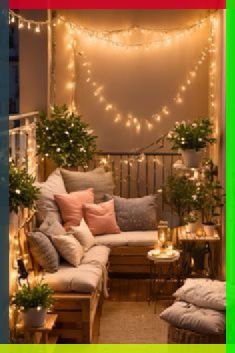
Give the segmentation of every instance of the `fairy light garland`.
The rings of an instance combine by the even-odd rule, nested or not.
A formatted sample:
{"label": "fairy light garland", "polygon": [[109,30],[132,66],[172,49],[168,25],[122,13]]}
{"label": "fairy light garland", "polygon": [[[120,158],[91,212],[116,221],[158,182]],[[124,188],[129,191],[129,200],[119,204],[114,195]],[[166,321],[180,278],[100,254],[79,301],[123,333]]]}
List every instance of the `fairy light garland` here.
{"label": "fairy light garland", "polygon": [[[188,35],[189,36],[194,32],[206,25],[211,13],[189,26],[182,28],[172,28],[171,30],[163,28],[148,28],[133,26],[135,27],[123,28],[109,31],[95,30],[67,20],[66,17],[58,15],[50,22],[49,20],[41,21],[30,20],[17,13],[12,10],[9,10],[9,24],[13,24],[17,23],[19,29],[33,30],[37,33],[40,33],[42,28],[50,25],[55,26],[59,25],[60,23],[64,23],[72,29],[76,35],[81,36],[79,35],[86,36],[90,41],[99,40],[116,47],[131,49],[136,49],[136,50],[145,48],[147,50],[154,48],[160,47],[160,44],[164,43],[168,45],[175,39],[181,39]],[[149,36],[156,36],[157,38],[142,41],[142,42],[129,43],[126,41],[136,34],[144,37]]]}
{"label": "fairy light garland", "polygon": [[[92,76],[92,64],[89,60],[84,51],[78,51],[77,46],[77,41],[73,35],[73,30],[72,25],[68,26],[67,49],[70,51],[68,57],[69,57],[68,70],[70,73],[70,81],[67,82],[66,86],[68,90],[71,90],[71,103],[69,107],[71,111],[76,111],[75,97],[76,85],[76,64],[75,60],[79,57],[82,58],[82,66],[86,72],[86,76],[85,81],[89,84],[92,89],[94,97],[96,98],[98,103],[102,105],[104,112],[112,114],[113,123],[123,123],[126,128],[133,128],[137,134],[144,128],[148,130],[153,130],[154,124],[159,123],[165,118],[170,115],[171,111],[169,107],[169,103],[162,106],[159,111],[154,113],[149,117],[138,117],[132,113],[122,114],[117,107],[117,105],[107,99],[104,93],[104,85],[95,81]],[[179,85],[178,90],[170,102],[179,105],[183,104],[186,91],[192,86],[203,63],[211,51],[213,51],[213,36],[210,34],[207,42],[195,63],[186,75],[184,81]]]}

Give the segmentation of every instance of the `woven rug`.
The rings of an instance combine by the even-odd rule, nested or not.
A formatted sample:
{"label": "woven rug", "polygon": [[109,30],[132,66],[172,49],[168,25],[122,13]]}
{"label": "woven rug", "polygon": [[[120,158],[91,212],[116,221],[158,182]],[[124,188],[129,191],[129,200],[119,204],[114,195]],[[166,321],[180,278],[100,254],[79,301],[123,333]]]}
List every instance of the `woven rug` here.
{"label": "woven rug", "polygon": [[157,313],[154,314],[153,304],[150,305],[146,302],[125,302],[105,301],[103,307],[101,319],[101,323],[99,341],[100,344],[162,344],[167,343],[167,324],[159,318],[159,314],[167,307],[171,304],[166,301],[159,301],[157,304]]}

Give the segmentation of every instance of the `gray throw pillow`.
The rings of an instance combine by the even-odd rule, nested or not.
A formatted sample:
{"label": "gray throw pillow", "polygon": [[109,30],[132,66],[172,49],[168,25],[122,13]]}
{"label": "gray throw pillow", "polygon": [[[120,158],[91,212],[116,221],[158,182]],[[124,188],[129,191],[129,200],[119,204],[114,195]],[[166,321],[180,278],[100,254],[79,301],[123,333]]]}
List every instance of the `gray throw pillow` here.
{"label": "gray throw pillow", "polygon": [[93,188],[94,191],[95,203],[99,203],[104,201],[104,194],[113,194],[114,186],[112,172],[105,172],[104,168],[97,168],[93,170],[87,172],[73,171],[69,171],[61,168],[61,172],[67,192],[71,192],[83,190],[90,188]]}
{"label": "gray throw pillow", "polygon": [[130,198],[128,199],[117,196],[105,195],[106,200],[114,199],[114,203],[116,215],[117,222],[122,232],[123,231],[148,230],[155,230],[157,227],[157,197],[154,195],[145,196],[141,198]]}
{"label": "gray throw pillow", "polygon": [[41,232],[30,232],[32,233],[28,233],[28,239],[30,250],[32,254],[35,261],[46,271],[52,273],[58,271],[59,265],[59,256],[55,248],[51,242],[46,235]]}
{"label": "gray throw pillow", "polygon": [[39,231],[45,234],[49,237],[52,237],[58,235],[65,235],[66,233],[66,231],[62,225],[62,224],[52,217],[49,216],[51,215],[48,215],[40,226],[39,229]]}

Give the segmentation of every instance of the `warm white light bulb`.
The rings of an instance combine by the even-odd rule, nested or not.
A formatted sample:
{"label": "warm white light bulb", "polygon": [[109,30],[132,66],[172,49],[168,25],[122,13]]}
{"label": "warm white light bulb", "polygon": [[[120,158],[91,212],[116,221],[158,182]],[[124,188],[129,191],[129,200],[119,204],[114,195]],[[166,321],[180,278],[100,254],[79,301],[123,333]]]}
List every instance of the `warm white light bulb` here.
{"label": "warm white light bulb", "polygon": [[40,26],[38,24],[35,29],[36,34],[37,33],[40,33]]}
{"label": "warm white light bulb", "polygon": [[11,23],[15,23],[15,18],[16,17],[12,16],[11,21]]}
{"label": "warm white light bulb", "polygon": [[31,29],[31,25],[29,21],[27,27],[29,29]]}

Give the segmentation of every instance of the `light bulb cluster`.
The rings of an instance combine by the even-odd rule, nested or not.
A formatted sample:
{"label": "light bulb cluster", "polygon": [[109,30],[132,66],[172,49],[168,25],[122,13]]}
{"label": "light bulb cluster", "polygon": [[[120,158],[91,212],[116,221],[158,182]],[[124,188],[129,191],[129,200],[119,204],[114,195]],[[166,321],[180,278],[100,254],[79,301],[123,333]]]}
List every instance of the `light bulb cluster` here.
{"label": "light bulb cluster", "polygon": [[[79,52],[80,56],[83,59],[82,66],[86,73],[85,82],[89,84],[93,92],[94,97],[96,98],[99,104],[101,104],[105,112],[112,114],[114,123],[123,123],[126,128],[133,129],[138,133],[144,128],[148,130],[152,130],[155,124],[161,122],[165,118],[170,115],[171,111],[169,105],[164,105],[156,112],[149,117],[139,117],[134,114],[130,113],[125,114],[121,113],[117,107],[117,105],[107,99],[104,92],[104,85],[95,81],[92,76],[92,64],[84,52]],[[200,69],[208,54],[212,49],[211,40],[211,36],[209,36],[208,41],[203,49],[195,63],[185,77],[183,83],[179,85],[178,91],[175,96],[171,100],[172,102],[178,104],[183,104],[185,98],[184,96],[186,92],[192,85]],[[78,57],[78,53],[75,55],[69,54],[70,61],[67,68],[73,68],[77,65],[72,60]],[[75,90],[76,86],[76,75],[73,71],[72,79],[67,85]],[[74,91],[72,101],[74,110],[75,104],[75,94]],[[77,50],[74,44],[74,50]]]}
{"label": "light bulb cluster", "polygon": [[211,39],[212,37],[211,43],[212,49],[210,54],[209,73],[209,95],[208,99],[209,107],[209,113],[211,118],[214,122],[218,121],[216,119],[217,106],[216,108],[216,54],[215,37],[218,24],[218,19],[214,16],[212,17],[211,18]]}

